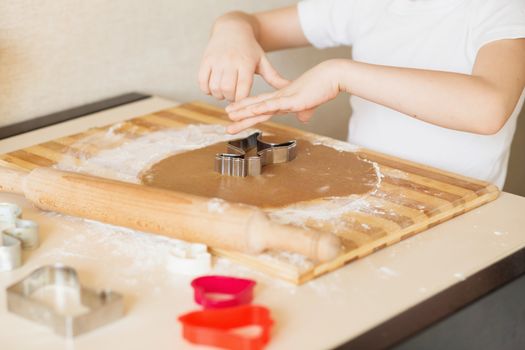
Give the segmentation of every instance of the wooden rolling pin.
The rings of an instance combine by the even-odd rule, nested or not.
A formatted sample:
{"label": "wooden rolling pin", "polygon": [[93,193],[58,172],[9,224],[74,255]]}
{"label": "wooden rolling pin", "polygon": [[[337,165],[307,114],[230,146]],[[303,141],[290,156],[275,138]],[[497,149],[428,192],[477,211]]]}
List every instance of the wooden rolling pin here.
{"label": "wooden rolling pin", "polygon": [[216,205],[207,198],[87,175],[46,168],[37,168],[28,173],[23,171],[0,167],[0,191],[22,194],[39,208],[153,233],[193,242],[201,242],[215,248],[220,248],[255,254],[268,249],[295,252],[322,261],[334,258],[340,252],[340,241],[335,235],[306,230],[288,225],[282,225],[272,222],[261,210],[250,206],[225,202]]}

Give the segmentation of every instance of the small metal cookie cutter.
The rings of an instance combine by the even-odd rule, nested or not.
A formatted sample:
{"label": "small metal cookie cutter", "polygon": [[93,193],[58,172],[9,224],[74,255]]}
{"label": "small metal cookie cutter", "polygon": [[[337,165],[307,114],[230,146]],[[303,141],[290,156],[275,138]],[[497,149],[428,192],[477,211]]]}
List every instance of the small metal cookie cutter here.
{"label": "small metal cookie cutter", "polygon": [[22,212],[21,208],[17,205],[12,203],[11,203],[4,202],[0,203],[0,225],[13,225],[16,219],[20,218]]}
{"label": "small metal cookie cutter", "polygon": [[[229,141],[227,145],[227,149],[229,153],[220,153],[215,156],[215,170],[223,175],[246,177],[260,175],[263,166],[270,164],[275,164],[287,162],[293,160],[296,156],[296,148],[297,142],[293,140],[281,143],[271,143],[263,141],[261,132],[256,132],[245,138]],[[255,148],[256,156],[247,156],[247,152]]]}
{"label": "small metal cookie cutter", "polygon": [[21,244],[22,249],[27,250],[32,250],[37,248],[39,244],[38,225],[34,221],[28,220],[16,219],[14,227],[4,228],[3,233],[19,240]]}
{"label": "small metal cookie cutter", "polygon": [[[123,298],[121,294],[110,291],[97,291],[83,287],[80,283],[76,272],[73,268],[60,264],[41,266],[19,282],[7,288],[7,307],[9,311],[52,328],[56,333],[65,337],[73,337],[87,332],[121,318],[124,314]],[[80,302],[90,310],[75,316],[58,313],[53,306],[35,299],[31,295],[37,290],[49,285],[54,286],[63,286],[72,288],[78,292]]]}
{"label": "small metal cookie cutter", "polygon": [[21,265],[22,258],[21,255],[21,242],[17,239],[3,233],[0,233],[0,272],[13,270]]}
{"label": "small metal cookie cutter", "polygon": [[28,220],[24,220],[20,218],[22,212],[19,206],[11,203],[0,203],[0,271],[8,271],[21,266],[21,249],[28,250],[37,248],[39,244],[38,230],[38,226],[34,221]]}

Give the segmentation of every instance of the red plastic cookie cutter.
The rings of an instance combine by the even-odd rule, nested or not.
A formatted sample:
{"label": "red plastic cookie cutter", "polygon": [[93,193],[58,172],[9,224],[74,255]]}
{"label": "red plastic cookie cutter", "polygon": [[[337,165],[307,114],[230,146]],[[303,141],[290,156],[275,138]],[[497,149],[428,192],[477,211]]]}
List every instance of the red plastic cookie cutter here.
{"label": "red plastic cookie cutter", "polygon": [[[269,310],[263,306],[246,305],[236,307],[223,309],[211,309],[192,312],[179,317],[179,320],[182,324],[183,337],[187,340],[195,344],[212,346],[234,350],[256,350],[263,349],[270,339],[270,331],[273,324]],[[234,332],[235,330],[250,326],[256,326],[260,328],[260,332],[255,336],[249,336]]]}
{"label": "red plastic cookie cutter", "polygon": [[[191,284],[194,289],[194,296],[195,302],[207,309],[210,308],[221,308],[238,306],[251,303],[253,296],[253,289],[256,283],[254,280],[223,276],[203,276],[193,280]],[[223,300],[219,300],[212,297],[213,294],[222,294],[230,296],[230,298]]]}

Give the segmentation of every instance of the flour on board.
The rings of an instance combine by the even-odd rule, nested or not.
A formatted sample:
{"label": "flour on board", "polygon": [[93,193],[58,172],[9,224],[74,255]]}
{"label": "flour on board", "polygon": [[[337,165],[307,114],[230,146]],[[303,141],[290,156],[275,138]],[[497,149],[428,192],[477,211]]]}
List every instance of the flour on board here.
{"label": "flour on board", "polygon": [[[85,173],[135,183],[140,183],[140,175],[142,171],[158,161],[175,154],[205,147],[213,144],[247,136],[258,130],[250,129],[236,135],[230,135],[225,132],[225,127],[220,125],[192,125],[179,129],[172,129],[157,131],[135,138],[127,138],[126,132],[118,132],[122,124],[117,124],[105,131],[92,134],[78,141],[70,146],[71,152],[55,165],[58,169]],[[377,163],[365,160],[373,165],[377,178],[373,191],[363,195],[354,195],[346,197],[327,198],[313,203],[304,203],[289,206],[269,211],[270,218],[277,222],[305,227],[308,221],[330,222],[337,234],[338,228],[339,218],[349,212],[373,209],[367,197],[375,192],[380,187],[383,176]],[[283,252],[269,252],[261,255],[261,259],[283,261],[292,264],[302,270],[307,270],[313,266],[313,262],[302,256]],[[354,152],[360,149],[356,146],[340,141],[321,136],[308,136],[309,141],[313,144],[321,144],[343,152]],[[218,199],[210,199],[208,206],[209,212],[220,212],[227,204]],[[94,145],[105,149],[95,154],[89,152]],[[134,235],[138,240],[143,237]]]}
{"label": "flour on board", "polygon": [[[153,164],[171,155],[208,146],[213,144],[247,136],[257,130],[249,129],[237,135],[226,134],[224,126],[216,125],[190,125],[184,128],[163,130],[150,133],[134,139],[126,139],[126,133],[117,133],[120,123],[104,132],[96,133],[78,141],[69,147],[73,150],[54,166],[59,169],[85,173],[139,184],[139,173]],[[93,156],[89,151],[94,145],[103,150]]]}

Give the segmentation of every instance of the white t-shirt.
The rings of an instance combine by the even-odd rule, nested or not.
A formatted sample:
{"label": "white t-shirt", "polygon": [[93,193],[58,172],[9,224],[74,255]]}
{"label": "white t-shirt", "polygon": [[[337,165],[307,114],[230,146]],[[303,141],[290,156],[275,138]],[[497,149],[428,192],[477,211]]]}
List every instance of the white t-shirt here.
{"label": "white t-shirt", "polygon": [[[352,46],[353,59],[366,63],[413,68],[429,69],[471,74],[478,50],[484,45],[495,40],[525,37],[525,0],[312,0],[298,3],[298,9],[301,26],[307,39],[318,48],[346,45]],[[525,92],[514,112],[505,125],[497,134],[488,136],[452,130],[430,124],[355,96],[350,99],[353,111],[349,127],[349,141],[353,143],[370,149],[468,176],[489,181],[502,188],[505,180],[511,143],[516,127],[517,118],[525,96]]]}

